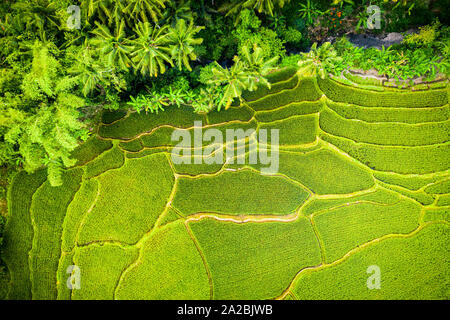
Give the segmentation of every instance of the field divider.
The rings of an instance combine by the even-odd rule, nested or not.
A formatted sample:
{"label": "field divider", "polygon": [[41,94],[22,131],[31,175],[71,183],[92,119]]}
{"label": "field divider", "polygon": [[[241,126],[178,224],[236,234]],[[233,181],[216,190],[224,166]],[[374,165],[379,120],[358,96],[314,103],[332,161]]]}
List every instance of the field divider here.
{"label": "field divider", "polygon": [[450,223],[446,222],[445,223],[432,221],[423,224],[413,231],[407,234],[390,234],[374,239],[359,246],[353,249],[348,252],[342,257],[335,261],[331,263],[321,264],[317,266],[304,268],[298,272],[288,287],[280,296],[275,299],[281,300],[289,294],[303,274],[309,270],[312,272],[317,272],[326,268],[335,266],[347,260],[351,256],[372,245],[374,245],[387,239],[393,239],[397,238],[402,239],[409,238],[414,236],[429,225],[440,224],[444,224],[450,227]]}
{"label": "field divider", "polygon": [[203,263],[205,270],[205,271],[207,275],[210,288],[210,300],[213,300],[214,294],[214,288],[212,276],[210,269],[207,263],[206,258],[203,252],[202,251],[200,246],[197,240],[193,234],[192,231],[189,226],[187,220],[183,223],[189,236],[193,242]]}

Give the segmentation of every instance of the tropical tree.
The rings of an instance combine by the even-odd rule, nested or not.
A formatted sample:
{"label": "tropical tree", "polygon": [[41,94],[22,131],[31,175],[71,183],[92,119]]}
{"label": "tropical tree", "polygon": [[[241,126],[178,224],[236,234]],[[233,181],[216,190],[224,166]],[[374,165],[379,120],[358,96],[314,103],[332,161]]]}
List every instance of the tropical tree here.
{"label": "tropical tree", "polygon": [[283,8],[285,4],[289,3],[291,0],[243,0],[245,1],[239,0],[241,1],[235,1],[228,4],[222,7],[221,11],[228,11],[227,15],[234,14],[238,14],[242,10],[251,8],[258,11],[260,13],[264,13],[273,16],[276,7]]}
{"label": "tropical tree", "polygon": [[168,34],[167,32],[168,26],[164,26],[160,28],[151,26],[149,22],[146,22],[137,24],[135,31],[137,35],[137,38],[131,42],[133,46],[133,51],[131,55],[135,70],[139,70],[144,75],[148,75],[152,77],[156,77],[160,74],[164,73],[166,69],[166,62],[173,66],[173,63],[170,54],[170,49],[168,45]]}
{"label": "tropical tree", "polygon": [[228,109],[235,98],[241,99],[242,93],[245,90],[249,87],[249,78],[254,76],[254,74],[246,69],[245,62],[241,61],[239,57],[235,56],[234,61],[234,65],[230,68],[224,68],[215,61],[215,67],[212,68],[213,77],[208,83],[218,85],[224,85],[223,97],[218,107],[219,111],[221,106],[225,106],[225,109]]}
{"label": "tropical tree", "polygon": [[123,21],[118,25],[115,28],[114,34],[111,34],[109,28],[95,21],[98,28],[91,32],[97,37],[91,40],[92,45],[97,48],[98,51],[101,56],[106,58],[107,63],[112,66],[116,66],[122,70],[127,70],[131,66],[131,62],[129,56],[132,50],[132,46],[130,45],[125,32],[125,22]]}
{"label": "tropical tree", "polygon": [[[20,109],[2,99],[0,125],[3,134],[2,153],[6,150],[10,150],[9,157],[13,158],[27,170],[31,172],[45,165],[48,166],[48,175],[50,183],[54,186],[60,185],[63,168],[73,166],[75,161],[70,158],[71,151],[77,147],[79,139],[86,140],[88,132],[83,124],[78,120],[79,116],[77,109],[84,105],[84,100],[71,93],[77,84],[77,80],[64,75],[62,66],[49,50],[49,46],[36,41],[33,50],[33,57],[30,71],[23,78],[20,94],[17,96],[20,100]],[[0,159],[3,164],[6,159]],[[5,101],[7,106],[3,110]]]}
{"label": "tropical tree", "polygon": [[67,70],[70,75],[75,77],[76,81],[80,84],[82,94],[86,97],[88,96],[97,89],[104,95],[108,87],[112,86],[119,92],[125,85],[121,80],[117,74],[117,72],[113,66],[105,64],[103,60],[94,56],[92,51],[89,47],[85,47],[70,55],[73,61],[73,65]]}
{"label": "tropical tree", "polygon": [[123,10],[123,12],[134,18],[135,22],[141,21],[144,22],[149,22],[150,19],[157,23],[162,15],[162,11],[165,7],[166,0],[127,0],[128,4]]}
{"label": "tropical tree", "polygon": [[192,19],[188,26],[183,18],[177,21],[175,28],[169,27],[168,40],[171,45],[171,54],[179,70],[181,70],[183,65],[190,71],[193,71],[188,61],[198,59],[194,51],[194,45],[200,45],[204,40],[200,38],[195,38],[195,35],[201,30],[205,27],[194,26]]}
{"label": "tropical tree", "polygon": [[80,6],[81,12],[88,24],[91,19],[97,20],[101,20],[102,24],[106,24],[111,25],[112,23],[119,24],[123,17],[122,13],[125,7],[125,0],[82,0]]}
{"label": "tropical tree", "polygon": [[323,79],[325,78],[328,72],[333,72],[335,69],[343,60],[342,58],[337,56],[337,52],[331,44],[330,42],[325,42],[321,47],[317,48],[317,43],[313,44],[309,53],[302,53],[302,59],[298,62],[299,68],[298,73],[302,75],[309,76],[314,76],[319,75]]}
{"label": "tropical tree", "polygon": [[177,21],[182,19],[188,21],[190,21],[194,19],[190,5],[190,0],[187,1],[183,0],[178,1],[172,1],[168,2],[167,7],[164,11],[162,17],[161,22],[164,24],[168,24],[173,27],[176,25]]}
{"label": "tropical tree", "polygon": [[278,56],[274,57],[270,59],[266,59],[263,53],[263,49],[254,44],[253,48],[253,52],[251,52],[249,46],[245,45],[241,48],[242,54],[246,67],[250,74],[253,74],[253,76],[249,78],[249,90],[253,91],[257,88],[258,84],[266,86],[270,88],[271,86],[269,81],[264,77],[269,73],[276,68],[276,64],[279,58]]}

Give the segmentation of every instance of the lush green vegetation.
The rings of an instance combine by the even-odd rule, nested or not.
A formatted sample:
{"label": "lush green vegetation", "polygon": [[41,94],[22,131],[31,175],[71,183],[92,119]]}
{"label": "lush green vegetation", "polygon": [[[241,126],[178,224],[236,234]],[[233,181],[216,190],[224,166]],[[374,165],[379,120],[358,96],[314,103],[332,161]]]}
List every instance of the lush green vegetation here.
{"label": "lush green vegetation", "polygon": [[[0,299],[318,299],[448,299],[448,254],[450,195],[449,92],[449,29],[445,1],[393,0],[242,0],[192,1],[182,0],[31,0],[14,0],[0,5]],[[257,133],[279,129],[278,171],[267,175],[262,164],[249,163],[250,147],[257,146],[254,135],[231,147],[224,141],[216,142],[215,148],[205,141],[196,149],[189,146],[175,157],[171,152],[177,147],[171,136],[179,128],[193,135],[196,121],[225,135],[229,129],[253,130]],[[353,45],[351,37],[361,33],[379,38],[390,32],[402,32],[403,40],[389,47],[369,48]],[[382,290],[369,290],[366,285],[367,266],[378,265],[382,273]],[[82,270],[81,288],[67,288],[68,267],[75,265]],[[368,5],[378,5],[381,10],[381,29],[372,29]],[[199,151],[220,163],[197,161]],[[258,144],[259,151],[274,150],[270,144]],[[80,7],[80,21],[76,11],[67,10],[72,4]],[[234,153],[245,148],[245,156],[239,160]],[[219,154],[228,147],[234,154]]]}

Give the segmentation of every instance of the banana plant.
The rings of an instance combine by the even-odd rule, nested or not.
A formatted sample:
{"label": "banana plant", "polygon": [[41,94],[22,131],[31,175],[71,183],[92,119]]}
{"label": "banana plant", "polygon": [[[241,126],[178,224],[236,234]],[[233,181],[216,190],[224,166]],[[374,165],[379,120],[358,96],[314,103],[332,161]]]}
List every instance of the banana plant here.
{"label": "banana plant", "polygon": [[138,37],[130,43],[133,45],[133,51],[131,54],[135,70],[139,71],[144,75],[148,75],[151,77],[156,77],[160,74],[164,73],[166,69],[165,62],[173,66],[172,57],[171,59],[167,29],[168,29],[167,25],[160,28],[152,27],[149,22],[142,22],[137,24],[135,31]]}

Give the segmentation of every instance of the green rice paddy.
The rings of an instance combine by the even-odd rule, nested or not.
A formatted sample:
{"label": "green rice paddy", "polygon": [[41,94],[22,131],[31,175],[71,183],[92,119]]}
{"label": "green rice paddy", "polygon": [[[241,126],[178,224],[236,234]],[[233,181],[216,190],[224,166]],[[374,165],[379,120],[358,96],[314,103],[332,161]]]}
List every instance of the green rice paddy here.
{"label": "green rice paddy", "polygon": [[[158,114],[109,112],[103,114],[103,123],[96,134],[73,153],[78,163],[64,174],[62,187],[50,187],[43,170],[32,174],[18,173],[8,191],[9,217],[5,232],[4,258],[11,276],[7,299],[374,299],[450,299],[449,249],[450,173],[450,134],[448,86],[419,91],[385,88],[373,83],[359,88],[330,79],[324,80],[300,77],[290,68],[270,76],[273,86],[245,94],[248,104],[205,115],[196,115],[189,109],[172,107]],[[170,156],[176,142],[171,141],[171,133],[178,128],[193,132],[194,121],[202,121],[204,128],[215,128],[224,133],[229,129],[280,129],[279,173],[263,176],[260,164],[206,164],[176,164]],[[366,285],[367,268],[372,265],[380,266],[382,288],[370,290]],[[77,265],[81,271],[81,289],[68,289],[66,267]],[[248,147],[252,142],[248,138],[243,145]],[[195,159],[195,149],[188,158]],[[202,150],[210,143],[202,143]]]}

